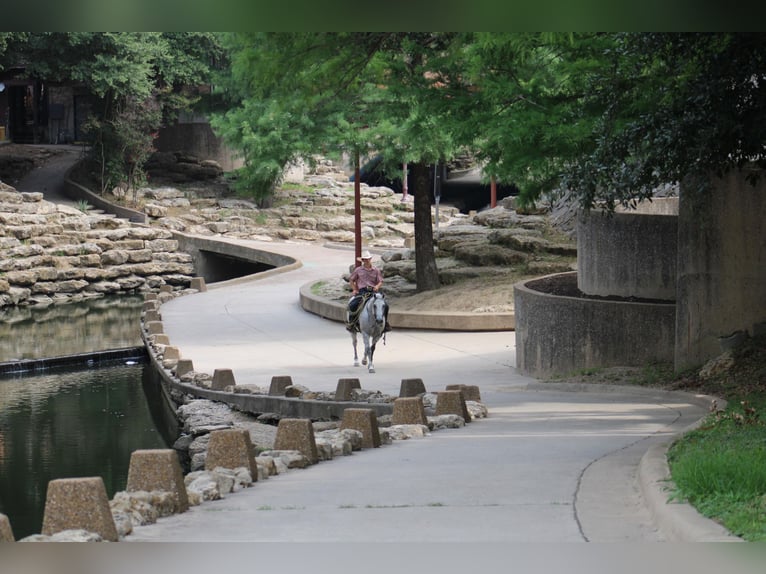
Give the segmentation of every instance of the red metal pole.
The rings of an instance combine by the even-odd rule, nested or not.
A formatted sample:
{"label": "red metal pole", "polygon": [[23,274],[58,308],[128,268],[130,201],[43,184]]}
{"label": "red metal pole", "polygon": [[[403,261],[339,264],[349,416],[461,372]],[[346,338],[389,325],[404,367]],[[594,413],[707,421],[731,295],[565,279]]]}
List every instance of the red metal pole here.
{"label": "red metal pole", "polygon": [[354,211],[355,219],[354,223],[355,245],[355,257],[352,268],[356,267],[358,259],[361,255],[362,250],[361,229],[360,174],[360,159],[359,152],[355,151],[354,202]]}
{"label": "red metal pole", "polygon": [[491,183],[490,187],[491,191],[491,198],[490,207],[495,208],[497,204],[497,190],[496,181],[494,175],[491,178]]}

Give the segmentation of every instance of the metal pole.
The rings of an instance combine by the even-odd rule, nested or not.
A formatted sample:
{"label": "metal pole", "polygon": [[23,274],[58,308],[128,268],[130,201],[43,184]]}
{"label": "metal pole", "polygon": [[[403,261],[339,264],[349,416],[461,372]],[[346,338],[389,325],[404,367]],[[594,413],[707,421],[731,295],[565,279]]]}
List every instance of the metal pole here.
{"label": "metal pole", "polygon": [[402,196],[401,201],[406,202],[408,198],[408,189],[407,164],[405,161],[403,164],[402,188]]}
{"label": "metal pole", "polygon": [[496,180],[493,175],[491,178],[491,183],[490,187],[491,191],[491,198],[490,207],[495,208],[497,204],[497,191]]}
{"label": "metal pole", "polygon": [[439,238],[439,208],[441,191],[440,182],[440,177],[438,174],[438,163],[434,165],[434,187],[435,209],[435,225],[436,237]]}
{"label": "metal pole", "polygon": [[357,261],[360,256],[362,251],[361,228],[360,173],[360,156],[358,150],[355,150],[354,161],[355,165],[354,170],[354,214],[355,218],[354,223],[355,247],[355,257],[352,268],[356,267]]}

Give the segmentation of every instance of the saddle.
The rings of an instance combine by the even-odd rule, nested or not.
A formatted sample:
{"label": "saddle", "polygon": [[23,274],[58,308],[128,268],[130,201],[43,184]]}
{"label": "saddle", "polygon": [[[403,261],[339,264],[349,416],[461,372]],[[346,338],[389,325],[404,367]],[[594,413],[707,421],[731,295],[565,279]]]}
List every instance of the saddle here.
{"label": "saddle", "polygon": [[359,333],[359,322],[358,320],[367,301],[373,296],[374,292],[370,291],[363,291],[358,294],[357,297],[362,296],[357,303],[355,309],[349,310],[348,317],[346,324],[346,329],[350,331],[356,330]]}

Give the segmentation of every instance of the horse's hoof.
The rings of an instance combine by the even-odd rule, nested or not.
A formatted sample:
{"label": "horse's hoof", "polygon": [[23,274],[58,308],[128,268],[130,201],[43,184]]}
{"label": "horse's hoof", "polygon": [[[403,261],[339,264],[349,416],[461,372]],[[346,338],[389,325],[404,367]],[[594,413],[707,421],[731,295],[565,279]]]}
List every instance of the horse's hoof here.
{"label": "horse's hoof", "polygon": [[367,365],[367,360],[365,359],[362,360],[362,365]]}
{"label": "horse's hoof", "polygon": [[354,361],[354,367],[359,367],[360,365],[361,364],[357,361]]}
{"label": "horse's hoof", "polygon": [[371,367],[371,368],[368,369],[368,372],[371,373],[375,373],[375,369]]}

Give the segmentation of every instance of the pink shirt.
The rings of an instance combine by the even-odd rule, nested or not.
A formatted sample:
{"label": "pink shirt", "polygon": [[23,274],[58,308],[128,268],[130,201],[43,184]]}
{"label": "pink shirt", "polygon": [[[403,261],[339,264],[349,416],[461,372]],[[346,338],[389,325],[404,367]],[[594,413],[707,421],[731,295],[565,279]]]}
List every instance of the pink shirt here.
{"label": "pink shirt", "polygon": [[368,269],[363,264],[354,269],[349,279],[350,282],[356,282],[357,290],[367,287],[372,288],[380,282],[382,281],[382,275],[379,269],[372,267]]}

